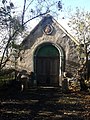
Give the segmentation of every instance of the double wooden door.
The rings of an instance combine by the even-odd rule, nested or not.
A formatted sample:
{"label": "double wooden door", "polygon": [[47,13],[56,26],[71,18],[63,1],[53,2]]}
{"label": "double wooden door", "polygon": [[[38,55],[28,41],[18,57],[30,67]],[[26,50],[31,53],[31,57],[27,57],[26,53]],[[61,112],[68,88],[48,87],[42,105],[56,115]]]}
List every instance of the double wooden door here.
{"label": "double wooden door", "polygon": [[59,65],[60,61],[59,63],[59,57],[37,57],[36,60],[36,75],[37,83],[38,85],[47,86],[58,86],[59,82]]}

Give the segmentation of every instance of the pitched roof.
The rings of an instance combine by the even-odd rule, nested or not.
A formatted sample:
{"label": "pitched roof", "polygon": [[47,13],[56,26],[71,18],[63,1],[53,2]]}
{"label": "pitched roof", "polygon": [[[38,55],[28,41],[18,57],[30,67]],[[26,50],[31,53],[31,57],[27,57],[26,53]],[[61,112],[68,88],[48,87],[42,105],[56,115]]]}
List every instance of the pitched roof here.
{"label": "pitched roof", "polygon": [[55,20],[52,16],[48,14],[49,15],[44,16],[43,18],[36,26],[30,33],[22,42],[22,44],[26,41],[31,34],[34,33],[41,23],[41,26],[44,22],[45,21],[49,18],[55,23],[59,26],[59,27],[66,35],[70,37],[73,42],[77,45],[80,45],[80,43],[77,39],[76,41],[76,38],[71,35],[62,25]]}
{"label": "pitched roof", "polygon": [[76,41],[76,38],[69,33],[64,27],[53,18],[53,20],[57,23],[59,27],[65,34],[71,38],[71,40],[75,42],[77,44],[75,45],[80,45],[80,43],[77,39]]}

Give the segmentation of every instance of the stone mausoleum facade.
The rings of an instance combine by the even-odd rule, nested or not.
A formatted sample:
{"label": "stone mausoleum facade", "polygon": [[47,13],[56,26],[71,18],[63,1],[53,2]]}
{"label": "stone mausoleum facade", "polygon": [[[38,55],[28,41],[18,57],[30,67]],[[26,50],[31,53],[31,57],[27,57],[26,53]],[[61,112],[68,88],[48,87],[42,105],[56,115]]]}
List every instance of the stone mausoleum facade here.
{"label": "stone mausoleum facade", "polygon": [[77,53],[76,46],[79,45],[78,41],[74,39],[74,37],[67,32],[52,16],[48,15],[44,17],[39,23],[30,33],[23,41],[21,44],[22,48],[21,53],[20,51],[20,56],[18,59],[18,69],[22,70],[26,70],[28,73],[33,72],[34,72],[35,76],[35,83],[38,85],[40,85],[45,86],[43,85],[57,86],[62,85],[62,77],[64,72],[67,72],[71,74],[75,74],[77,71],[78,66],[79,64],[78,57]]}

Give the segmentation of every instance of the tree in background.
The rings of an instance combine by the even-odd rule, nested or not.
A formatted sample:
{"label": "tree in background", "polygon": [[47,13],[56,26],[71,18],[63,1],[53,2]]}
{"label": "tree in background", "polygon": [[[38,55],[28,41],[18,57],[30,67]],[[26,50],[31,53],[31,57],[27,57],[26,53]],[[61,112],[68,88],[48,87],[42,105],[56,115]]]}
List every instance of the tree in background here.
{"label": "tree in background", "polygon": [[[16,9],[15,5],[10,1],[12,0],[2,0],[0,7],[0,42],[1,40],[0,48],[0,52],[2,55],[0,61],[0,70],[5,66],[7,61],[9,61],[10,55],[11,57],[10,53],[11,53],[14,47],[15,51],[16,51],[18,47],[19,48],[17,44],[16,46],[16,41],[19,37],[19,39],[24,36],[25,37],[26,32],[25,32],[27,27],[27,23],[28,23],[32,20],[39,17],[42,17],[48,13],[51,13],[49,12],[56,14],[58,9],[60,11],[62,9],[62,5],[61,1],[56,0],[50,1],[52,0],[23,0],[23,6],[20,14],[18,15],[17,9],[19,8]],[[56,5],[56,9],[55,7]]]}
{"label": "tree in background", "polygon": [[75,36],[78,40],[80,43],[80,45],[78,49],[79,55],[82,60],[84,57],[87,62],[87,55],[88,53],[86,52],[89,52],[90,44],[90,13],[88,12],[83,11],[85,10],[81,10],[78,8],[76,8],[76,10],[75,14],[71,15],[70,20],[68,24],[71,29],[73,32]]}
{"label": "tree in background", "polygon": [[75,36],[78,40],[80,43],[80,44],[77,48],[78,56],[79,54],[80,63],[81,67],[80,65],[79,71],[81,76],[81,82],[80,80],[81,85],[81,89],[86,90],[84,89],[88,89],[85,87],[85,80],[87,80],[88,82],[90,75],[89,76],[90,72],[88,72],[88,55],[90,51],[90,13],[83,10],[81,10],[78,8],[76,8],[76,10],[75,14],[71,15],[70,20],[68,24],[71,29],[73,32]]}

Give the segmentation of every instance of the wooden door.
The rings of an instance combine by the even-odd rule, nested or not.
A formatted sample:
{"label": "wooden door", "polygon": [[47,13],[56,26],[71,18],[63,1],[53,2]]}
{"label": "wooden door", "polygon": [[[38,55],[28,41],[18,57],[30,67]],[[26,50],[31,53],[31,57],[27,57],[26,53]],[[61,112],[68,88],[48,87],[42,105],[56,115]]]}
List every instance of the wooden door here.
{"label": "wooden door", "polygon": [[53,85],[58,85],[59,83],[59,67],[60,65],[59,52],[56,47],[51,44],[42,44],[42,45],[38,47],[40,48],[36,50],[35,59],[35,70],[37,82],[38,85],[44,85],[42,86],[48,85],[46,86]]}
{"label": "wooden door", "polygon": [[45,86],[54,85],[52,86],[56,85],[57,87],[59,80],[59,58],[57,57],[37,57],[36,64],[36,73],[37,81],[38,85],[42,85],[44,86],[47,85]]}

